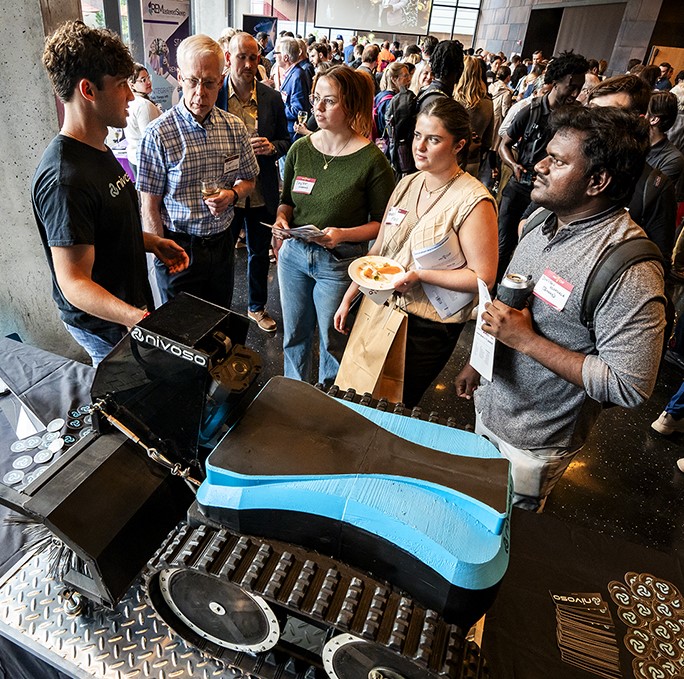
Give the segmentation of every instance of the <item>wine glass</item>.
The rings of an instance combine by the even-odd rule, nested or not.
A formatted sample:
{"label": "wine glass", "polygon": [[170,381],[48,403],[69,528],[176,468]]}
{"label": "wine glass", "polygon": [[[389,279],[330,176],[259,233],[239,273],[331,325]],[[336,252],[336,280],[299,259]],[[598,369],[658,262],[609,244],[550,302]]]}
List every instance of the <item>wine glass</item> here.
{"label": "wine glass", "polygon": [[297,119],[298,123],[302,125],[306,124],[308,117],[308,113],[304,110],[300,110],[297,114]]}
{"label": "wine glass", "polygon": [[[205,178],[201,180],[201,191],[203,199],[205,199],[216,196],[220,193],[220,183],[218,178]],[[220,216],[218,215],[214,215],[214,221],[220,221]]]}

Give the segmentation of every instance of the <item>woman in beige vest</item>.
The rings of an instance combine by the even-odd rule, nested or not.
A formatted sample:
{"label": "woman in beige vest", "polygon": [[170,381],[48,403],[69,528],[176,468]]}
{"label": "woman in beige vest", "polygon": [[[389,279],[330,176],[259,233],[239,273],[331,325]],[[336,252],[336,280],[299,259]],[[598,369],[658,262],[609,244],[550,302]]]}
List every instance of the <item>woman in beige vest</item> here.
{"label": "woman in beige vest", "polygon": [[[477,302],[478,277],[490,287],[495,283],[498,254],[497,218],[494,200],[483,185],[459,167],[459,155],[467,155],[466,147],[471,135],[468,114],[463,106],[448,98],[438,98],[418,116],[413,144],[413,153],[418,172],[403,179],[397,186],[390,198],[377,239],[369,253],[395,259],[407,271],[393,280],[398,306],[408,313],[408,328],[404,390],[404,404],[414,407],[450,358],[461,331]],[[358,286],[352,282],[335,315],[335,329],[348,334],[347,318],[351,304],[358,291]],[[417,268],[416,256],[425,262],[424,255],[429,249],[438,250],[443,260],[449,262],[448,268]],[[436,308],[433,303],[440,289],[465,294],[451,297],[449,308]]]}

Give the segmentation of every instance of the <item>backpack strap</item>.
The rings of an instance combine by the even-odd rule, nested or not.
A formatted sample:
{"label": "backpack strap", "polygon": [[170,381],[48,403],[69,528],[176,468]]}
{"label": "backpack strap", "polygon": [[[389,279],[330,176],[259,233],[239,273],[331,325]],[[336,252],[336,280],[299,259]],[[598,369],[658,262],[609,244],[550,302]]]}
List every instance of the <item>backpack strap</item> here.
{"label": "backpack strap", "polygon": [[529,117],[522,137],[525,142],[529,140],[535,131],[539,121],[542,117],[543,97],[535,97],[529,107]]}
{"label": "backpack strap", "polygon": [[545,222],[548,217],[553,213],[550,210],[543,208],[532,215],[527,219],[519,237],[519,242],[529,233],[536,228]]}
{"label": "backpack strap", "polygon": [[646,261],[654,261],[663,262],[662,255],[657,245],[647,237],[641,236],[624,240],[609,247],[602,255],[591,270],[582,296],[580,321],[589,329],[592,342],[595,342],[594,317],[597,306],[604,295],[614,282],[628,269],[635,264]]}
{"label": "backpack strap", "polygon": [[415,100],[416,108],[415,106],[416,114],[419,113],[422,105],[425,100],[431,97],[448,97],[448,95],[441,90],[436,88],[432,89],[429,88],[419,93]]}

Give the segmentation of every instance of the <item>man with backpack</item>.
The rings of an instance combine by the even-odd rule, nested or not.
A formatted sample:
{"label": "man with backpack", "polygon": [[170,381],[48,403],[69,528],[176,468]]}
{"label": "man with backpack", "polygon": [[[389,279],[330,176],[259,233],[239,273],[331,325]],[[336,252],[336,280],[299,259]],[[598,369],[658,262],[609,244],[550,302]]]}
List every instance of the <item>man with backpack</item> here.
{"label": "man with backpack", "polygon": [[430,63],[434,78],[433,82],[416,97],[411,90],[404,87],[393,97],[387,108],[385,137],[387,142],[387,157],[398,179],[416,171],[412,153],[412,145],[417,115],[427,104],[441,97],[451,97],[455,86],[463,71],[463,50],[460,41],[445,40],[438,43],[431,54]]}
{"label": "man with backpack", "polygon": [[[665,324],[663,270],[657,250],[624,209],[642,170],[649,145],[646,121],[616,108],[573,108],[559,110],[551,117],[548,155],[533,168],[537,172],[531,198],[543,207],[529,218],[537,227],[525,230],[507,271],[531,277],[535,287],[527,308],[519,311],[496,300],[484,312],[482,329],[497,339],[492,381],[478,388],[479,375],[468,365],[455,380],[458,395],[469,399],[475,392],[476,432],[487,437],[512,464],[515,506],[536,511],[585,442],[603,407],[612,404],[633,408],[648,399],[654,387],[660,358]],[[652,249],[650,254],[631,261],[604,281],[606,253],[614,246],[635,237]],[[595,298],[590,306],[586,297]]]}
{"label": "man with backpack", "polygon": [[551,136],[548,124],[550,112],[562,106],[574,103],[584,83],[584,77],[589,65],[583,56],[571,52],[563,53],[548,65],[544,81],[552,83],[552,89],[547,95],[537,98],[519,113],[504,135],[499,150],[500,158],[513,170],[513,175],[503,190],[499,212],[499,267],[497,279],[500,280],[516,245],[519,222],[530,201],[533,178],[533,168],[546,154],[546,146]]}

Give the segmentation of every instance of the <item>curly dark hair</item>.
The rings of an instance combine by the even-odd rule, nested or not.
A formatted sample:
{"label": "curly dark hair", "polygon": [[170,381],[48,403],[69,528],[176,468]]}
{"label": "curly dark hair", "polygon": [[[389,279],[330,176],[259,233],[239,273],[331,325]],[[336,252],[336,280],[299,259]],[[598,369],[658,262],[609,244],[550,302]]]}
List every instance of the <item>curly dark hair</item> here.
{"label": "curly dark hair", "polygon": [[553,112],[550,118],[550,128],[553,133],[569,130],[577,131],[583,137],[581,149],[586,161],[586,177],[605,170],[612,179],[604,194],[616,205],[626,205],[631,198],[637,181],[642,173],[648,151],[650,147],[648,125],[644,118],[625,110],[614,107],[602,107],[588,108],[573,106],[565,106]]}
{"label": "curly dark hair", "polygon": [[98,89],[102,89],[104,76],[109,76],[129,78],[134,69],[134,62],[127,48],[116,34],[106,29],[92,29],[81,21],[71,21],[63,24],[51,35],[46,40],[42,60],[57,95],[64,102],[69,102],[79,81],[85,79],[91,81]]}
{"label": "curly dark hair", "polygon": [[430,66],[435,78],[441,80],[452,75],[456,83],[459,79],[464,70],[463,60],[463,46],[458,40],[445,40],[440,42],[435,48],[430,58]]}
{"label": "curly dark hair", "polygon": [[545,82],[550,83],[560,81],[568,75],[581,75],[586,74],[589,69],[589,64],[583,55],[576,54],[571,50],[562,53],[557,57],[550,61],[546,69],[545,76]]}

